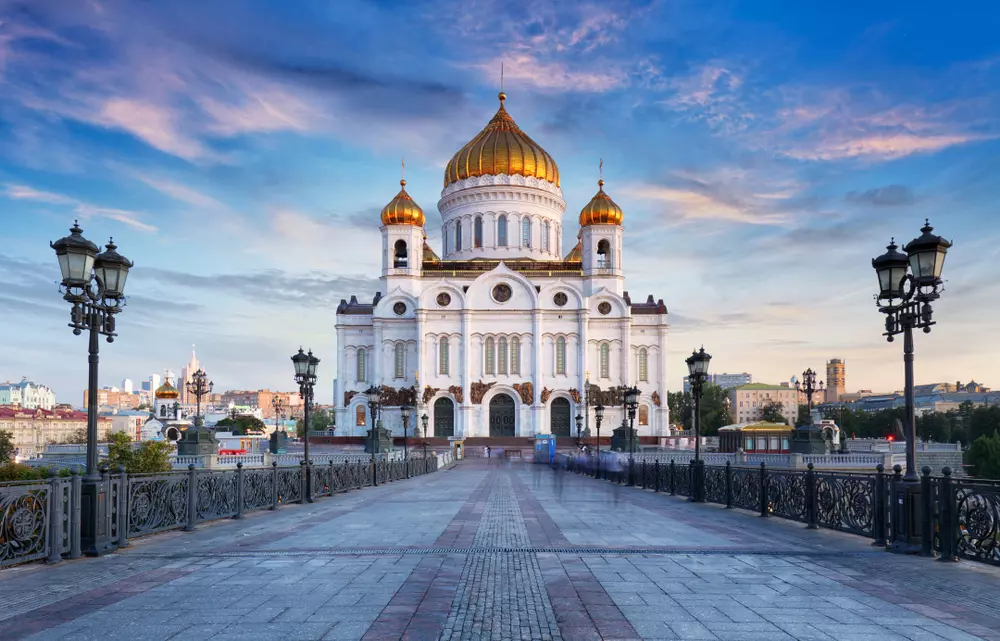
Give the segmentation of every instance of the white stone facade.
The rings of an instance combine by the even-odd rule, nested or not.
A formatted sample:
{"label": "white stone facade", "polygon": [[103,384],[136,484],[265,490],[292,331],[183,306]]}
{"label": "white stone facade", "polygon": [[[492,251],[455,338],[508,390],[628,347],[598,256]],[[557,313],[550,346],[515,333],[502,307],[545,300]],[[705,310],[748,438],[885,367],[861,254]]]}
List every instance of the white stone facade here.
{"label": "white stone facade", "polygon": [[51,410],[56,405],[55,394],[49,387],[32,382],[25,378],[17,383],[9,381],[0,385],[0,405],[15,405],[25,409],[38,409]]}

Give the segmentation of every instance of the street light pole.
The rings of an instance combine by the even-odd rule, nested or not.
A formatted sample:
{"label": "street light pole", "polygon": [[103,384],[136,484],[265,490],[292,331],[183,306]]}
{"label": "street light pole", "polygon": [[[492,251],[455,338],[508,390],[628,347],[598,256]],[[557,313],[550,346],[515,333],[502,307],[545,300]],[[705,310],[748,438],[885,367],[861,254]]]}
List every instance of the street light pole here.
{"label": "street light pole", "polygon": [[272,399],[272,406],[274,411],[275,427],[275,434],[279,433],[280,425],[280,421],[283,417],[284,406],[281,396],[275,395]]}
{"label": "street light pole", "polygon": [[71,326],[75,335],[79,335],[86,329],[89,333],[88,358],[88,386],[86,470],[82,485],[81,543],[83,552],[93,557],[113,550],[115,546],[107,529],[98,526],[107,516],[109,490],[98,469],[98,401],[99,335],[104,335],[109,343],[113,342],[116,333],[115,317],[125,306],[124,287],[133,263],[117,252],[112,238],[106,246],[106,250],[100,253],[97,245],[83,237],[82,230],[75,221],[69,235],[49,244],[57,256],[61,274],[60,288],[66,301],[71,304]]}
{"label": "street light pole", "polygon": [[803,374],[803,381],[796,381],[796,390],[806,394],[809,418],[808,419],[809,424],[813,424],[812,413],[813,403],[812,399],[815,392],[824,392],[824,385],[822,380],[816,385],[816,373],[809,367]]}
{"label": "street light pole", "polygon": [[321,359],[314,356],[311,350],[305,354],[300,346],[297,353],[291,357],[295,372],[295,380],[299,385],[300,395],[303,400],[304,446],[304,472],[306,476],[306,502],[313,502],[311,464],[309,445],[309,434],[312,404],[314,397],[314,387],[317,377],[317,369]]}
{"label": "street light pole", "polygon": [[701,422],[700,409],[700,403],[703,391],[703,386],[707,379],[711,357],[702,347],[697,351],[693,351],[692,355],[685,360],[689,370],[689,378],[694,405],[693,419],[695,436],[695,456],[692,469],[693,477],[691,481],[691,501],[696,502],[704,502],[704,477],[703,462],[700,456],[700,426]]}
{"label": "street light pole", "polygon": [[623,405],[627,411],[629,423],[628,431],[629,445],[629,474],[628,485],[635,486],[634,475],[634,456],[636,436],[634,430],[634,424],[640,391],[637,387],[625,388],[623,397],[624,401]]}
{"label": "street light pole", "polygon": [[373,384],[366,390],[365,394],[367,398],[371,417],[370,439],[371,461],[372,485],[377,487],[376,458],[376,434],[377,418],[380,402],[381,390]]}
{"label": "street light pole", "polygon": [[582,414],[578,413],[575,417],[577,430],[577,447],[579,451],[582,447],[582,434],[583,418]]}
{"label": "street light pole", "polygon": [[409,422],[413,408],[409,405],[404,405],[400,408],[404,434],[404,462],[406,470],[406,478],[410,478],[408,455],[408,428]]}
{"label": "street light pole", "polygon": [[601,449],[600,430],[603,418],[604,410],[604,406],[599,400],[595,408],[596,436],[597,434],[597,478],[600,478],[601,466]]}
{"label": "street light pole", "polygon": [[916,427],[914,399],[913,363],[914,357],[913,330],[918,328],[929,334],[934,323],[931,303],[940,297],[939,288],[942,284],[941,273],[946,254],[952,243],[932,233],[933,229],[926,220],[920,236],[908,243],[904,248],[905,254],[899,252],[893,238],[887,248],[886,253],[871,260],[879,281],[879,293],[875,296],[879,311],[886,315],[884,336],[892,343],[895,335],[903,333],[904,373],[906,416],[905,432],[906,444],[906,470],[902,480],[893,490],[893,540],[890,546],[891,551],[899,553],[918,553],[921,549],[922,538],[919,529],[921,505],[921,484],[916,471]]}
{"label": "street light pole", "polygon": [[203,418],[201,415],[201,401],[202,397],[210,394],[214,386],[213,381],[208,381],[206,373],[201,368],[192,375],[192,380],[186,383],[186,388],[188,393],[194,395],[196,399],[196,414],[194,422],[195,427],[200,427],[203,423]]}

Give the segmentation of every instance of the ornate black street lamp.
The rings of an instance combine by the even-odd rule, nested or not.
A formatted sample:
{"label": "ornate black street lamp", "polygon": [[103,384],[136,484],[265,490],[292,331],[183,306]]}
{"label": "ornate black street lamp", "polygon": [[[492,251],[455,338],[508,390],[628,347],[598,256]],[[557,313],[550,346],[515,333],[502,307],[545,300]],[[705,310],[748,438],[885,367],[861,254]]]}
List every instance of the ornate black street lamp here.
{"label": "ornate black street lamp", "polygon": [[703,462],[700,456],[700,402],[703,391],[703,386],[707,379],[711,356],[702,347],[697,351],[693,351],[692,355],[685,360],[689,370],[689,379],[694,406],[693,418],[695,437],[695,457],[692,463],[692,472],[691,487],[692,493],[691,500],[695,502],[704,502],[703,482],[704,478]]}
{"label": "ornate black street lamp", "polygon": [[410,478],[408,456],[408,429],[409,423],[413,409],[410,405],[403,405],[400,409],[404,433],[404,464],[406,468],[406,478]]}
{"label": "ornate black street lamp", "polygon": [[376,449],[377,445],[376,438],[376,424],[381,398],[381,389],[372,384],[365,392],[371,416],[371,426],[369,431],[370,437],[372,485],[377,487],[376,460]]}
{"label": "ornate black street lamp", "polygon": [[629,474],[628,485],[634,486],[634,456],[636,436],[634,426],[640,391],[636,386],[624,390],[624,405],[627,411],[629,423],[628,429],[629,449]]}
{"label": "ornate black street lamp", "polygon": [[577,430],[577,445],[578,451],[582,446],[582,442],[583,418],[582,414],[578,413],[575,417],[576,424]]}
{"label": "ornate black street lamp", "polygon": [[596,427],[597,445],[597,468],[596,470],[597,478],[600,478],[601,466],[601,448],[600,431],[605,409],[600,400],[594,409]]}
{"label": "ornate black street lamp", "polygon": [[280,429],[280,421],[284,419],[284,414],[285,408],[283,399],[276,394],[272,399],[272,406],[274,410],[275,425],[275,429],[269,438],[269,449],[270,453],[275,454],[285,453],[287,437],[286,433]]}
{"label": "ornate black street lamp", "polygon": [[892,239],[885,254],[871,260],[879,281],[879,294],[875,297],[880,311],[886,315],[884,335],[890,343],[895,335],[902,333],[904,337],[904,366],[906,419],[904,428],[906,441],[906,470],[899,487],[894,488],[893,523],[898,524],[893,530],[892,552],[915,553],[921,550],[921,534],[919,530],[921,485],[916,470],[916,431],[913,371],[914,352],[912,331],[918,328],[929,334],[934,323],[931,302],[940,297],[939,289],[942,284],[941,274],[946,254],[952,243],[932,233],[933,229],[926,220],[920,236],[904,246],[904,255]]}
{"label": "ornate black street lamp", "polygon": [[802,373],[803,381],[796,381],[796,390],[806,394],[809,417],[806,423],[796,427],[792,439],[791,448],[793,452],[804,454],[827,454],[827,444],[823,438],[820,426],[815,425],[812,416],[812,398],[815,393],[824,391],[823,382],[816,383],[816,372],[809,368]]}
{"label": "ornate black street lamp", "polygon": [[188,393],[194,395],[196,399],[196,413],[194,421],[195,428],[203,426],[203,418],[201,415],[201,399],[212,392],[214,385],[212,381],[207,380],[207,375],[201,368],[192,375],[192,379],[186,383],[186,389]]}
{"label": "ornate black street lamp", "polygon": [[277,434],[280,428],[280,422],[283,418],[284,412],[284,404],[282,398],[276,394],[272,399],[272,406],[274,413],[275,425],[275,429],[274,433]]}
{"label": "ornate black street lamp", "polygon": [[428,436],[427,430],[428,426],[429,418],[427,414],[423,413],[420,420],[422,425],[423,436],[425,443]]}
{"label": "ornate black street lamp", "polygon": [[303,400],[304,444],[304,472],[306,476],[306,502],[313,502],[312,493],[312,485],[311,462],[309,454],[309,435],[312,405],[314,397],[314,387],[317,377],[317,369],[321,359],[314,356],[312,352],[304,353],[301,346],[297,353],[291,357],[295,373],[294,379],[299,385],[300,395]]}
{"label": "ornate black street lamp", "polygon": [[61,270],[61,288],[64,299],[71,304],[71,326],[75,335],[79,335],[85,330],[89,331],[89,353],[86,469],[82,487],[82,517],[81,542],[83,553],[93,556],[104,554],[115,548],[107,528],[97,526],[107,518],[109,490],[98,469],[98,393],[99,336],[104,335],[109,343],[113,342],[116,333],[115,315],[121,312],[125,304],[124,287],[132,262],[117,253],[113,239],[109,241],[104,252],[99,253],[98,246],[83,237],[82,230],[75,221],[69,235],[49,244],[55,252]]}

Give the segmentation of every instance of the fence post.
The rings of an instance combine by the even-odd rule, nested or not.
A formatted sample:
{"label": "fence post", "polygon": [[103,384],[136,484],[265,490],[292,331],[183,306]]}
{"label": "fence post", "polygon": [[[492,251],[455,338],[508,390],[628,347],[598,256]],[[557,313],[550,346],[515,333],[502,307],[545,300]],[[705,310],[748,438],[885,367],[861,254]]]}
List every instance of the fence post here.
{"label": "fence post", "polygon": [[762,461],[760,464],[759,488],[760,498],[760,517],[769,517],[768,504],[767,479],[767,474],[766,463]]}
{"label": "fence post", "polygon": [[300,498],[299,503],[304,504],[308,502],[306,495],[308,486],[306,475],[308,474],[308,466],[306,460],[302,460],[299,462],[300,468]]}
{"label": "fence post", "polygon": [[188,497],[187,522],[183,531],[194,531],[197,517],[197,473],[194,463],[188,465]]}
{"label": "fence post", "polygon": [[654,488],[654,492],[660,492],[661,487],[660,470],[660,463],[658,459],[654,462],[654,471],[655,479]]}
{"label": "fence post", "polygon": [[899,527],[898,519],[900,512],[898,505],[899,497],[897,494],[902,482],[902,466],[898,464],[893,466],[893,475],[891,485],[890,501],[887,509],[888,521],[890,527],[889,540],[895,542],[897,537],[897,530]]}
{"label": "fence post", "polygon": [[49,473],[50,477],[48,490],[49,496],[47,516],[48,520],[47,545],[49,553],[45,563],[53,564],[61,562],[62,534],[62,518],[61,482],[54,468],[50,468]]}
{"label": "fence post", "polygon": [[276,510],[278,507],[278,465],[277,461],[272,461],[272,504],[269,510]]}
{"label": "fence post", "polygon": [[876,467],[876,471],[874,487],[874,502],[873,529],[874,537],[873,546],[886,547],[886,512],[887,506],[885,505],[886,491],[884,468],[884,464],[880,463]]}
{"label": "fence post", "polygon": [[941,519],[940,524],[941,555],[938,561],[953,562],[958,561],[956,545],[956,540],[958,532],[957,521],[957,509],[955,491],[953,487],[952,470],[947,466],[942,469],[943,478],[941,480],[940,497],[939,495]]}
{"label": "fence post", "polygon": [[671,458],[669,470],[670,479],[669,486],[671,495],[676,495],[676,488],[675,473],[676,469],[675,460]]}
{"label": "fence post", "polygon": [[807,529],[818,529],[817,518],[817,510],[818,502],[816,478],[814,468],[814,464],[810,462],[807,466],[805,480]]}
{"label": "fence post", "polygon": [[78,558],[82,555],[81,542],[81,521],[82,479],[79,467],[75,465],[71,471],[71,491],[69,529],[70,533],[70,553],[69,558],[74,559]]}
{"label": "fence post", "polygon": [[727,460],[725,468],[725,506],[728,510],[733,508],[733,474],[731,461]]}
{"label": "fence post", "polygon": [[332,457],[328,462],[329,470],[329,496],[333,497],[335,493],[335,484],[334,465]]}
{"label": "fence post", "polygon": [[934,523],[934,503],[931,491],[931,485],[932,481],[931,476],[932,469],[928,466],[922,467],[921,486],[921,550],[920,555],[926,557],[934,557],[933,543]]}
{"label": "fence post", "polygon": [[127,536],[127,530],[125,526],[127,522],[127,507],[128,503],[127,498],[128,477],[126,469],[124,465],[118,465],[118,472],[119,474],[117,500],[117,514],[118,520],[117,524],[118,544],[119,549],[129,547]]}
{"label": "fence post", "polygon": [[245,495],[245,474],[244,467],[242,462],[237,462],[237,490],[236,503],[237,501],[236,513],[233,518],[237,520],[241,520],[245,519],[244,511]]}

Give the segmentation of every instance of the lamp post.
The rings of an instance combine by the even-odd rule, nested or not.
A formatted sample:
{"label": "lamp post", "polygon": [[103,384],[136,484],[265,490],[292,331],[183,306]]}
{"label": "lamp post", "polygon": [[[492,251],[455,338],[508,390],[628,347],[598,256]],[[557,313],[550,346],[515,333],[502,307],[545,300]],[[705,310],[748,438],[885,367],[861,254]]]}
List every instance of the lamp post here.
{"label": "lamp post", "polygon": [[428,437],[427,427],[428,427],[429,418],[425,411],[420,418],[423,432],[423,437],[425,444]]}
{"label": "lamp post", "polygon": [[604,407],[599,400],[594,409],[596,427],[597,445],[597,478],[600,478],[601,466],[601,451],[600,430],[603,419],[604,411]]}
{"label": "lamp post", "polygon": [[116,332],[115,317],[125,306],[124,287],[132,262],[117,253],[112,238],[106,246],[106,250],[100,253],[97,245],[83,237],[82,230],[75,221],[69,235],[49,244],[56,254],[60,268],[63,297],[71,306],[70,325],[77,336],[85,330],[89,331],[89,351],[86,469],[82,487],[81,542],[83,552],[93,557],[115,549],[108,528],[98,526],[107,516],[109,490],[98,469],[98,398],[99,335],[104,335],[109,343],[113,342]]}
{"label": "lamp post", "polygon": [[406,470],[406,478],[410,478],[408,458],[408,427],[413,409],[410,405],[403,405],[400,409],[404,432],[404,459]]}
{"label": "lamp post", "polygon": [[277,434],[280,428],[280,422],[283,418],[284,410],[284,404],[282,398],[276,394],[272,399],[272,406],[274,413],[275,425],[275,429],[274,433]]}
{"label": "lamp post", "polygon": [[295,373],[294,379],[299,385],[300,395],[303,400],[304,446],[304,454],[306,481],[306,502],[313,502],[312,489],[311,460],[309,454],[309,434],[311,415],[311,408],[314,397],[314,387],[317,377],[317,370],[320,359],[314,356],[311,350],[305,354],[300,346],[297,353],[291,357]]}
{"label": "lamp post", "polygon": [[940,297],[939,288],[942,284],[941,273],[946,254],[952,243],[932,233],[933,229],[926,220],[920,236],[904,246],[905,254],[897,251],[898,247],[892,239],[885,253],[871,261],[878,276],[879,290],[876,299],[879,311],[886,315],[884,335],[890,343],[895,335],[903,334],[906,421],[904,425],[906,442],[906,470],[901,482],[894,490],[893,537],[890,550],[900,553],[915,553],[921,550],[921,534],[919,530],[921,485],[917,474],[915,456],[916,427],[914,401],[913,365],[914,358],[913,330],[919,328],[925,333],[931,332],[933,311],[931,303]]}
{"label": "lamp post", "polygon": [[194,421],[195,427],[201,427],[204,421],[201,415],[201,398],[211,393],[214,386],[213,382],[208,380],[205,372],[201,368],[192,375],[192,379],[186,383],[186,389],[188,393],[194,395],[196,399],[196,413]]}
{"label": "lamp post", "polygon": [[796,381],[796,390],[805,394],[807,398],[807,403],[809,418],[807,423],[811,424],[814,422],[812,418],[812,409],[813,405],[812,398],[815,392],[824,392],[823,381],[819,381],[818,386],[816,382],[816,372],[809,368],[802,373],[803,378],[802,381]]}
{"label": "lamp post", "polygon": [[637,387],[634,386],[625,390],[624,395],[624,405],[627,411],[629,423],[628,429],[629,449],[629,476],[628,485],[634,486],[634,461],[635,441],[634,424],[640,391]]}
{"label": "lamp post", "polygon": [[695,502],[704,502],[704,482],[703,463],[700,456],[700,402],[703,391],[703,386],[707,379],[711,356],[702,347],[697,351],[693,351],[692,355],[685,360],[689,370],[689,379],[691,387],[691,393],[694,400],[694,414],[693,418],[695,437],[695,456],[692,469],[693,478],[691,483],[692,495],[691,500]]}
{"label": "lamp post", "polygon": [[583,417],[581,413],[577,413],[575,417],[576,424],[577,430],[577,444],[578,450],[582,448],[582,439]]}
{"label": "lamp post", "polygon": [[381,390],[373,384],[364,392],[367,398],[371,417],[371,427],[369,431],[370,436],[371,464],[372,482],[373,486],[377,486],[376,463],[376,423],[380,402]]}

